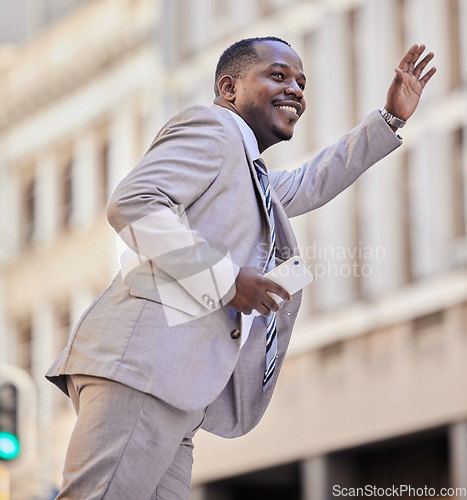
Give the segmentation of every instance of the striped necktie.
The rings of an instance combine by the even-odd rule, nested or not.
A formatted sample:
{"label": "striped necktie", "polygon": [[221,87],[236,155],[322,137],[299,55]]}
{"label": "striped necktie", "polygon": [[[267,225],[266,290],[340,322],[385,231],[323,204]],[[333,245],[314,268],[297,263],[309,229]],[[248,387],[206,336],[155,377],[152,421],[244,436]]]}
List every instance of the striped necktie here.
{"label": "striped necktie", "polygon": [[[266,165],[262,159],[258,158],[254,163],[256,172],[262,191],[269,218],[271,240],[266,269],[267,273],[275,267],[275,236],[274,215],[272,209],[272,205],[269,180]],[[269,382],[273,377],[275,368],[275,364],[277,356],[277,341],[276,318],[275,312],[271,312],[267,319],[266,344],[266,356],[265,371],[263,381],[263,392],[267,387]]]}

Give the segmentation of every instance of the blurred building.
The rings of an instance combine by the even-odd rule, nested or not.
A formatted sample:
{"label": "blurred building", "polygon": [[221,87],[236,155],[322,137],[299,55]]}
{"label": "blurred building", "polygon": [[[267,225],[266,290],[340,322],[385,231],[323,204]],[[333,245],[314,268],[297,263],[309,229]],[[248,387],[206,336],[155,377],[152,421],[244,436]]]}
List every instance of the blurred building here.
{"label": "blurred building", "polygon": [[65,16],[79,5],[90,0],[16,0],[13,2],[9,0],[0,0],[0,44],[22,42],[33,38],[41,31],[58,22]]}
{"label": "blurred building", "polygon": [[35,471],[30,468],[31,458],[23,456],[10,465],[13,484],[13,499],[50,498],[50,491],[59,486],[64,454],[74,417],[68,401],[43,378],[50,361],[64,348],[71,326],[94,297],[107,287],[118,268],[118,253],[113,232],[107,223],[104,209],[109,194],[116,184],[141,156],[164,115],[162,102],[165,77],[155,39],[158,35],[160,8],[157,2],[142,0],[96,0],[84,2],[52,25],[20,44],[4,46],[0,53],[0,216],[1,220],[0,279],[0,362],[18,365],[31,374],[38,390],[38,442]]}
{"label": "blurred building", "polygon": [[[18,30],[1,40],[21,43],[0,47],[0,363],[16,364],[31,374],[38,390],[38,445],[30,460],[9,464],[13,480],[13,499],[46,499],[59,486],[64,453],[75,417],[66,399],[42,377],[66,342],[70,327],[96,294],[106,287],[118,269],[118,244],[105,218],[104,205],[113,187],[139,159],[162,124],[185,105],[212,103],[213,70],[220,54],[232,41],[249,36],[275,35],[287,39],[303,58],[307,80],[307,110],[291,142],[277,145],[264,155],[270,168],[293,168],[362,120],[368,112],[382,106],[394,69],[410,44],[423,42],[435,53],[438,72],[425,91],[420,108],[401,132],[405,145],[370,170],[355,185],[325,207],[293,221],[303,255],[318,279],[304,294],[302,310],[271,406],[260,425],[246,437],[230,441],[199,432],[196,438],[193,500],[255,499],[326,500],[350,492],[343,488],[408,486],[415,488],[467,488],[467,401],[465,394],[467,339],[467,147],[467,31],[467,3],[462,0],[122,0],[90,0],[86,2],[36,2],[44,7],[21,36]],[[415,496],[408,490],[400,498]]]}

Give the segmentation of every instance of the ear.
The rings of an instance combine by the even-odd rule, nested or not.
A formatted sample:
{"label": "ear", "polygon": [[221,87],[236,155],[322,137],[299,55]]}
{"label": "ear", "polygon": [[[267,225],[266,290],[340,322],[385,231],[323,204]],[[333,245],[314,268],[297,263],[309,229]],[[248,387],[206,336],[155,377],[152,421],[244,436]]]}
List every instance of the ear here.
{"label": "ear", "polygon": [[221,97],[230,102],[234,102],[236,97],[235,78],[229,75],[225,75],[218,81],[218,89]]}

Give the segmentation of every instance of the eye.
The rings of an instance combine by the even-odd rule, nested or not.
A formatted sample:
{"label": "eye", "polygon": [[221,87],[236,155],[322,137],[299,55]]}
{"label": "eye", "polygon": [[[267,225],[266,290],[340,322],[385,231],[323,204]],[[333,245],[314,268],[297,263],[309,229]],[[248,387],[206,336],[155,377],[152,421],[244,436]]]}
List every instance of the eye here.
{"label": "eye", "polygon": [[305,90],[305,84],[298,84],[299,88],[303,91]]}
{"label": "eye", "polygon": [[281,80],[284,80],[285,78],[283,73],[279,72],[275,72],[271,75]]}

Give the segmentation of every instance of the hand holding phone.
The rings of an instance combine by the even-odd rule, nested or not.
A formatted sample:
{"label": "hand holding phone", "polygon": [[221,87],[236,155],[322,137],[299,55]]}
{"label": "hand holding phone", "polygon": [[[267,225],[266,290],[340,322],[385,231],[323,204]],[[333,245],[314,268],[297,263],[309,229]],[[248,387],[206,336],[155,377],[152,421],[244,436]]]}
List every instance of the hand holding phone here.
{"label": "hand holding phone", "polygon": [[[264,277],[273,281],[281,286],[291,295],[297,292],[314,281],[314,277],[309,269],[300,257],[294,256],[264,275]],[[284,300],[281,297],[273,293],[268,292],[271,297],[279,304]],[[260,314],[255,310],[252,314],[256,316]]]}

